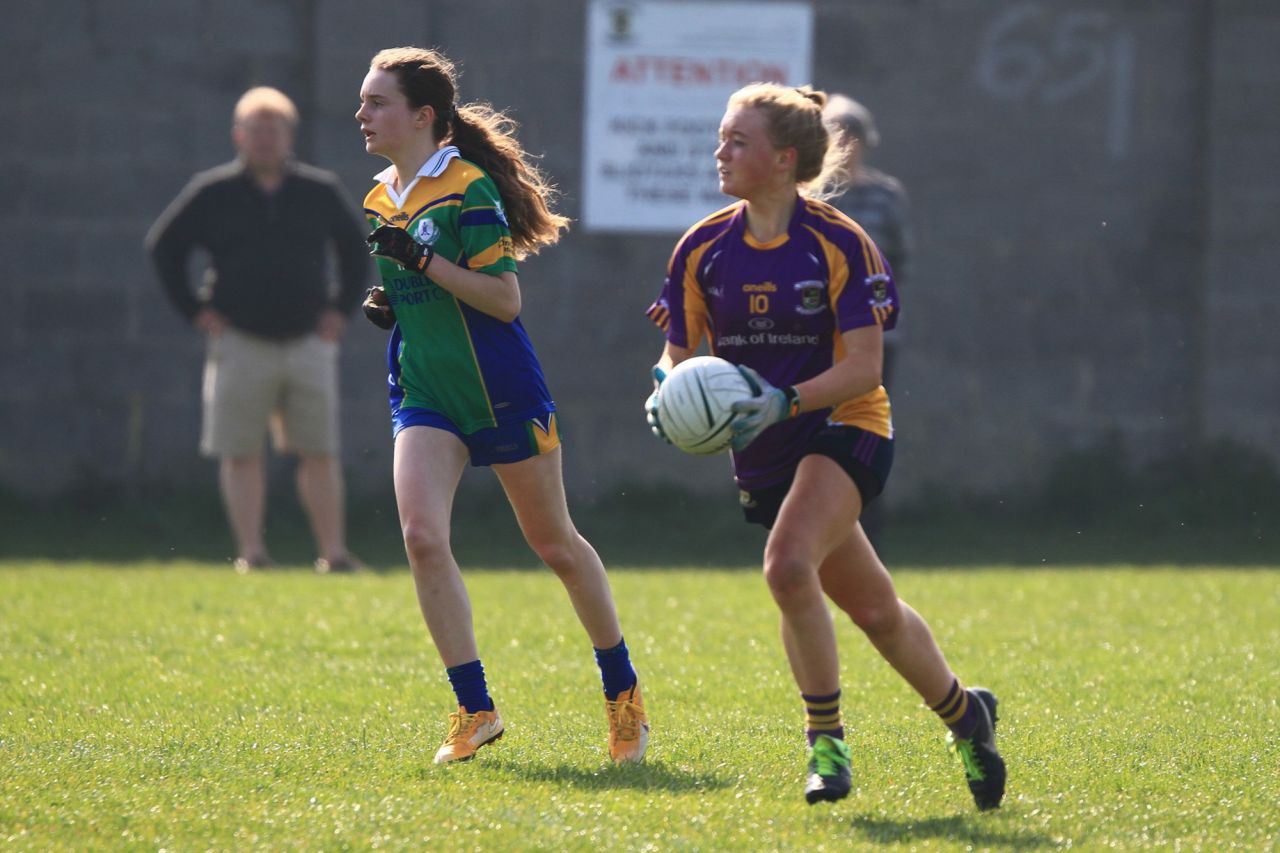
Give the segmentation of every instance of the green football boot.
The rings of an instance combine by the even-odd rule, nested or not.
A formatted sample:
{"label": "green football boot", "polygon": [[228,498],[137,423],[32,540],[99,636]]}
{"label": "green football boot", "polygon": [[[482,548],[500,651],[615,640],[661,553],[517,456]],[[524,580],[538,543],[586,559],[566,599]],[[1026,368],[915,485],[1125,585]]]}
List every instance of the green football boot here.
{"label": "green football boot", "polygon": [[821,801],[837,801],[847,796],[851,788],[851,751],[847,744],[842,740],[824,734],[818,736],[810,752],[805,790],[805,799],[811,805]]}
{"label": "green football boot", "polygon": [[984,811],[998,808],[1003,798],[1006,780],[1005,763],[996,749],[995,736],[997,698],[986,688],[970,688],[968,692],[970,701],[976,704],[979,720],[977,728],[969,738],[958,738],[951,734],[947,736],[948,748],[959,756],[964,767],[967,783],[978,809]]}

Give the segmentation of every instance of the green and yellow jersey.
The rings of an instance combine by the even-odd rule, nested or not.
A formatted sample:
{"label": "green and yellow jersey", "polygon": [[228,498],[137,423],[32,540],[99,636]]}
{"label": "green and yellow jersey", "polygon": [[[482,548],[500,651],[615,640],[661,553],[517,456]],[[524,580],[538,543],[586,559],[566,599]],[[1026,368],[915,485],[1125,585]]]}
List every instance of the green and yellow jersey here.
{"label": "green and yellow jersey", "polygon": [[[406,271],[394,262],[378,258],[379,271],[397,322],[388,345],[389,382],[393,412],[403,407],[439,412],[464,434],[543,415],[555,410],[538,360],[519,318],[509,324],[467,305],[423,275]],[[447,146],[431,157],[402,194],[393,190],[394,166],[376,176],[378,183],[365,197],[364,210],[372,228],[386,223],[405,229],[416,241],[430,246],[440,256],[460,266],[494,276],[517,269],[511,235],[496,184],[480,167],[460,157],[457,147]]]}

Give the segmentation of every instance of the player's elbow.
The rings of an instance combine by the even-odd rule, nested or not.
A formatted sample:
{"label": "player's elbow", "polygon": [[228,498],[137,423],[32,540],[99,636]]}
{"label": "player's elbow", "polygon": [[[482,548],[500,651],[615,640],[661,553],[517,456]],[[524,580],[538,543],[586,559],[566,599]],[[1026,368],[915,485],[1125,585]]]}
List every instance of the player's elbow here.
{"label": "player's elbow", "polygon": [[500,304],[495,306],[490,313],[497,319],[505,323],[513,323],[519,315],[521,306],[518,298],[514,300],[505,300]]}
{"label": "player's elbow", "polygon": [[847,362],[847,368],[845,390],[847,399],[851,399],[874,390],[883,384],[883,363],[881,358],[870,355],[864,358],[850,358]]}
{"label": "player's elbow", "polygon": [[513,323],[519,315],[522,307],[522,300],[518,287],[508,287],[494,307],[493,315],[498,319],[506,323]]}

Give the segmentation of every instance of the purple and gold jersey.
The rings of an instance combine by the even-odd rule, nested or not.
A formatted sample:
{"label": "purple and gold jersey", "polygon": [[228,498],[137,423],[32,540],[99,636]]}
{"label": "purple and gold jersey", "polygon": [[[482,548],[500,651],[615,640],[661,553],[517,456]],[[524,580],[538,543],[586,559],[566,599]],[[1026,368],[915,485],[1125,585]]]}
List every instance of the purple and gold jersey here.
{"label": "purple and gold jersey", "polygon": [[[876,323],[889,330],[896,325],[899,303],[891,272],[879,250],[860,226],[828,204],[799,196],[787,233],[766,244],[755,240],[746,228],[746,202],[738,202],[698,222],[680,240],[672,256],[660,298],[648,309],[648,316],[664,330],[669,343],[695,351],[705,337],[712,353],[733,363],[751,366],[776,387],[791,386],[820,374],[845,357],[842,333]],[[829,409],[806,413],[768,428],[746,449],[734,455],[735,476],[743,489],[762,488],[790,477],[803,447],[827,422],[856,426],[890,439],[893,434],[888,395],[882,387]]]}
{"label": "purple and gold jersey", "polygon": [[[539,417],[555,410],[538,360],[519,318],[509,324],[467,305],[423,275],[410,272],[391,261],[378,258],[379,271],[397,321],[388,345],[389,381],[393,411],[402,407],[439,412],[464,434]],[[385,170],[363,203],[371,226],[391,224],[405,229],[419,242],[432,246],[437,254],[462,267],[496,276],[516,268],[510,231],[495,184],[483,170],[460,157],[456,148],[448,145],[430,158],[404,194],[398,197],[390,185],[394,169]]]}

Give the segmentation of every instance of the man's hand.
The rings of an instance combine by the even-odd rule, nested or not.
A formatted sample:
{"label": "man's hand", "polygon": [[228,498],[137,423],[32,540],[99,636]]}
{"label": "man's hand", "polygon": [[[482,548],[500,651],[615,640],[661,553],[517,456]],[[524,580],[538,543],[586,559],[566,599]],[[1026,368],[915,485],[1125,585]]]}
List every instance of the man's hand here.
{"label": "man's hand", "polygon": [[370,248],[370,255],[389,259],[409,271],[425,275],[428,267],[435,254],[432,248],[413,239],[404,229],[391,225],[383,225],[378,227],[365,238]]}
{"label": "man's hand", "polygon": [[738,369],[751,385],[760,390],[757,396],[735,402],[732,406],[733,411],[739,415],[729,426],[734,436],[730,443],[734,451],[742,451],[766,428],[797,413],[799,406],[798,396],[793,386],[786,390],[774,387],[750,367],[739,365]]}
{"label": "man's hand", "polygon": [[376,286],[368,289],[365,299],[361,306],[366,317],[375,325],[385,330],[389,330],[396,324],[396,318],[383,286]]}
{"label": "man's hand", "polygon": [[319,337],[326,342],[335,343],[339,341],[344,333],[347,321],[344,315],[335,308],[326,308],[322,312],[318,320],[316,332]]}
{"label": "man's hand", "polygon": [[646,418],[652,432],[657,437],[670,445],[670,440],[666,435],[659,420],[658,411],[660,386],[666,377],[665,371],[659,366],[655,365],[652,371],[655,384],[654,390],[645,403]]}
{"label": "man's hand", "polygon": [[213,337],[219,336],[228,324],[224,315],[209,306],[199,309],[193,320],[195,327],[208,336]]}

